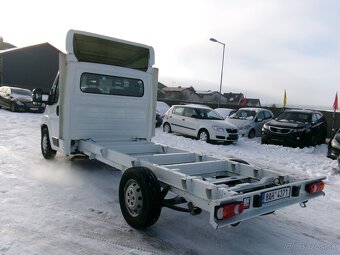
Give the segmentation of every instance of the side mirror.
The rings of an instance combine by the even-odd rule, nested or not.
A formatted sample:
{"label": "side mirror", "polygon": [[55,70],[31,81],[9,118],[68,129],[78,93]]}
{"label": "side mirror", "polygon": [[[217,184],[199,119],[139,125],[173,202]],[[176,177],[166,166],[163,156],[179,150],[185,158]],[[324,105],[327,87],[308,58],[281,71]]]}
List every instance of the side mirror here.
{"label": "side mirror", "polygon": [[37,105],[41,106],[44,102],[44,104],[49,104],[49,96],[47,94],[43,94],[43,93],[42,89],[38,88],[34,89],[33,88],[32,95],[32,100],[34,105]]}
{"label": "side mirror", "polygon": [[39,89],[34,89],[32,95],[32,99],[34,104],[39,105],[41,105],[43,103],[42,96],[42,89],[38,88]]}

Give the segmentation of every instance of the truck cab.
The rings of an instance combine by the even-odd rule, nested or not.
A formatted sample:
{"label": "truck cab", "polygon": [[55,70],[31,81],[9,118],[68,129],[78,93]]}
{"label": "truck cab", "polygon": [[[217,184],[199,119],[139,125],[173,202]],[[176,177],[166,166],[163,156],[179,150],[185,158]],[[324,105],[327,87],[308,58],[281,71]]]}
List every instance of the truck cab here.
{"label": "truck cab", "polygon": [[[66,54],[60,52],[59,61],[59,72],[50,91],[45,112],[43,117],[41,126],[43,155],[48,158],[54,156],[57,150],[67,155],[77,153],[77,140],[112,140],[129,141],[138,139],[149,141],[154,134],[154,128],[156,95],[154,87],[157,86],[157,69],[153,68],[154,62],[154,52],[152,47],[140,44],[81,31],[70,30],[67,35],[66,42]],[[41,91],[37,90],[34,93],[35,101],[41,97]]]}

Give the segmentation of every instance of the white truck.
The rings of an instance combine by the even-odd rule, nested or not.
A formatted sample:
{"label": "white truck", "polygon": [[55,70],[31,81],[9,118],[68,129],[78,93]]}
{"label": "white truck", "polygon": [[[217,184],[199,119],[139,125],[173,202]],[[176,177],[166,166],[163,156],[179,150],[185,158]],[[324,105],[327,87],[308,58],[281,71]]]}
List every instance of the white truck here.
{"label": "white truck", "polygon": [[303,205],[310,199],[323,195],[324,182],[322,177],[310,179],[301,178],[255,167],[242,160],[223,160],[150,142],[155,130],[155,111],[158,77],[158,71],[154,66],[154,52],[152,47],[136,43],[80,31],[70,30],[67,35],[66,44],[66,54],[61,53],[59,60],[59,71],[48,97],[44,99],[41,88],[34,90],[33,97],[36,104],[47,103],[41,126],[41,147],[43,156],[47,159],[53,159],[57,151],[67,155],[80,154],[86,155],[91,159],[98,160],[122,171],[119,189],[119,200],[122,213],[128,224],[135,228],[145,228],[155,223],[159,218],[162,206],[196,215],[203,210],[210,214],[210,223],[216,229],[225,226],[234,226],[241,222],[254,217],[271,213],[280,208],[297,203]]}

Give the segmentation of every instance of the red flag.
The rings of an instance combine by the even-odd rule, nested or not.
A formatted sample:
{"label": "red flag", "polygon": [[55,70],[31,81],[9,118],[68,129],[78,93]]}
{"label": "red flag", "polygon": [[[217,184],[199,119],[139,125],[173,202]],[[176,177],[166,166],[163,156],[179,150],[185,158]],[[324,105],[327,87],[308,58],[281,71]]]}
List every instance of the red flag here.
{"label": "red flag", "polygon": [[338,108],[338,94],[336,93],[335,99],[333,104],[333,108],[335,112]]}

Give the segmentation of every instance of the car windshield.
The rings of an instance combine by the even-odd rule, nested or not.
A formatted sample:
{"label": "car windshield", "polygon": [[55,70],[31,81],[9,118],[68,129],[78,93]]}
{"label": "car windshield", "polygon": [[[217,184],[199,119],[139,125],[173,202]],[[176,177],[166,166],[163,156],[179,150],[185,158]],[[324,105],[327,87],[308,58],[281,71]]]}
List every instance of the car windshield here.
{"label": "car windshield", "polygon": [[218,114],[218,113],[211,109],[210,109],[197,108],[193,109],[193,115],[190,117],[195,117],[199,119],[214,120],[223,120],[223,117]]}
{"label": "car windshield", "polygon": [[253,110],[238,110],[237,112],[230,116],[230,119],[234,119],[249,120],[253,120],[256,114],[257,113]]}
{"label": "car windshield", "polygon": [[14,97],[18,97],[27,96],[32,97],[32,92],[30,90],[20,89],[15,88],[11,88],[11,95]]}
{"label": "car windshield", "polygon": [[298,112],[292,112],[288,111],[290,112],[284,112],[279,115],[276,119],[277,121],[288,122],[293,122],[306,123],[310,123],[312,115],[310,113]]}

